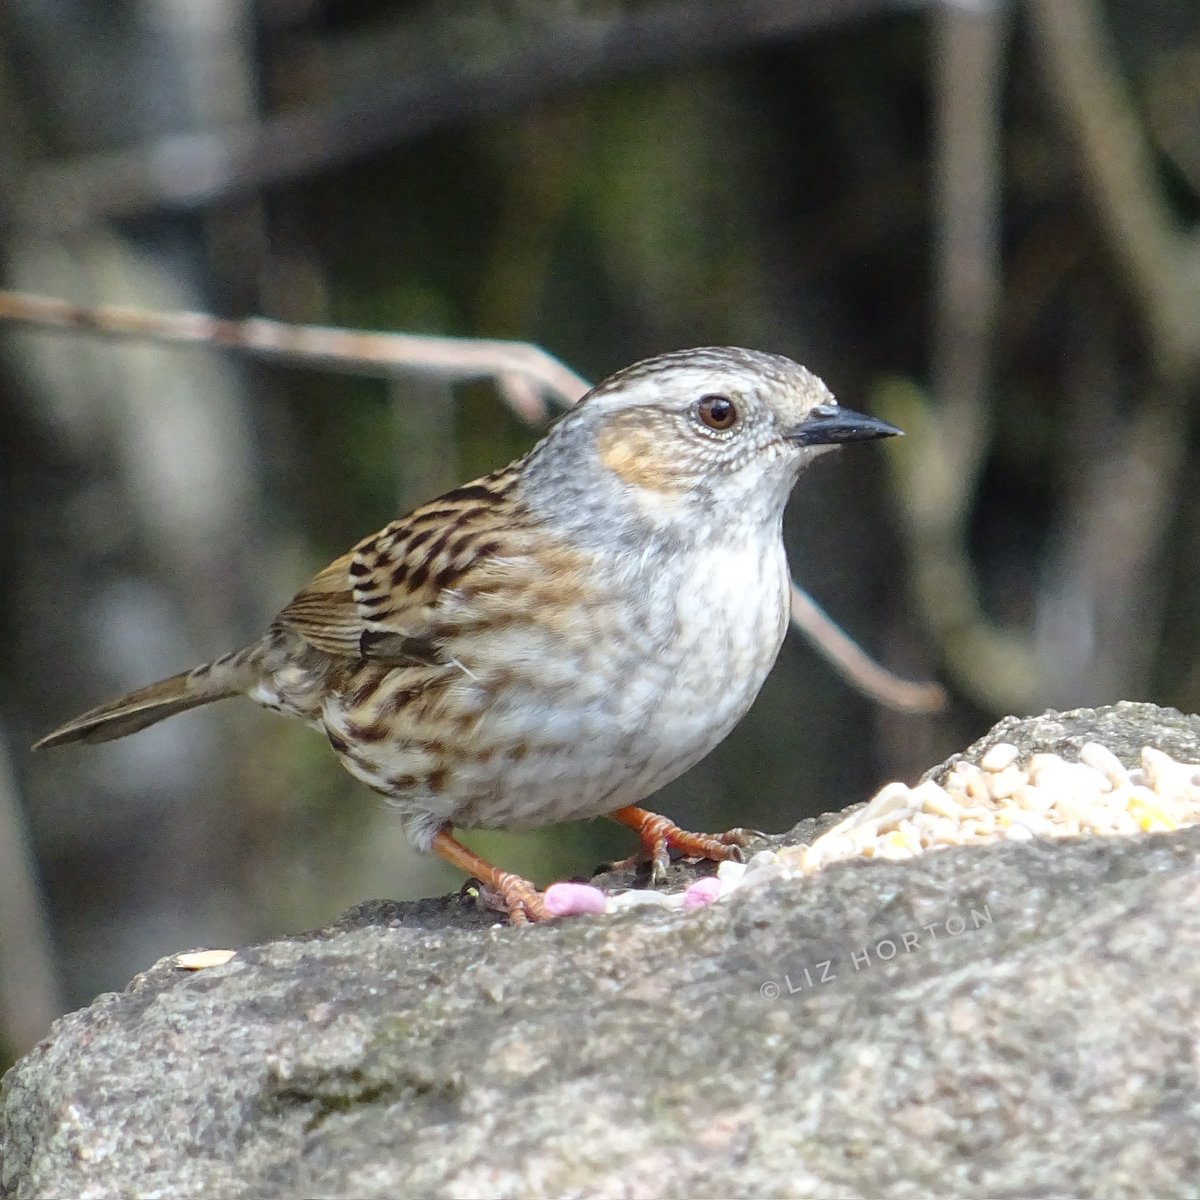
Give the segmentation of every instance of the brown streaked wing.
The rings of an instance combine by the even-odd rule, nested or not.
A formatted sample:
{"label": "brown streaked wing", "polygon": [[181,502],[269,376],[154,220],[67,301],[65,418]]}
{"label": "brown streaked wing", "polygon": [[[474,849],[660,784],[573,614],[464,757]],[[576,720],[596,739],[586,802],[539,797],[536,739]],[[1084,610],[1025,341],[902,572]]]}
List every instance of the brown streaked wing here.
{"label": "brown streaked wing", "polygon": [[315,648],[334,655],[357,655],[362,628],[349,583],[349,568],[355,552],[351,551],[327,566],[277,614],[274,624],[294,631]]}
{"label": "brown streaked wing", "polygon": [[336,655],[410,663],[429,663],[436,657],[437,646],[430,636],[435,606],[445,590],[459,586],[473,567],[501,552],[509,535],[525,527],[525,513],[513,500],[522,459],[508,466],[446,493],[362,540],[354,549],[322,570],[278,615],[274,624],[292,630],[317,649]]}

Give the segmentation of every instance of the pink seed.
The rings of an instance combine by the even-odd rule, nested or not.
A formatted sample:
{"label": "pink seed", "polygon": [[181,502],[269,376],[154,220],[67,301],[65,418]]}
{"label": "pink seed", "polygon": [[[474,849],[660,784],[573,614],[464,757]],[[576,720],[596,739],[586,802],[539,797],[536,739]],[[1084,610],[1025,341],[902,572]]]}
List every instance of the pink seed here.
{"label": "pink seed", "polygon": [[721,895],[721,883],[716,877],[705,877],[691,884],[684,893],[683,908],[688,909],[702,907],[716,900]]}
{"label": "pink seed", "polygon": [[543,899],[549,913],[554,916],[564,916],[582,914],[603,914],[606,910],[607,897],[605,893],[599,889],[590,885],[567,882],[561,882],[550,885],[544,892]]}

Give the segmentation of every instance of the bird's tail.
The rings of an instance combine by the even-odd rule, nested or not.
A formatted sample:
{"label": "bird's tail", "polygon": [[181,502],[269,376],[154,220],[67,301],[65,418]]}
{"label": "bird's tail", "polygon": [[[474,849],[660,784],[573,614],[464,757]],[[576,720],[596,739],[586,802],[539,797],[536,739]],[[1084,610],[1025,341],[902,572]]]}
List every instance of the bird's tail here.
{"label": "bird's tail", "polygon": [[261,644],[256,644],[209,663],[141,688],[118,699],[91,709],[61,726],[38,741],[33,748],[39,749],[74,743],[99,743],[127,736],[180,712],[247,691],[260,677]]}

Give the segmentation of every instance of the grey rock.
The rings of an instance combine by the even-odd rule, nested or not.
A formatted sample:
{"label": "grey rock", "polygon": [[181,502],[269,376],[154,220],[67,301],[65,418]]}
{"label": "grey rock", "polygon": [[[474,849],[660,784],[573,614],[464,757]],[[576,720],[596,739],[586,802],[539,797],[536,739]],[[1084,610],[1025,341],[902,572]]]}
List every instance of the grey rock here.
{"label": "grey rock", "polygon": [[[67,1017],[5,1077],[0,1105],[0,1193],[22,1196],[336,1197],[1181,1196],[1200,1192],[1196,1013],[1200,1008],[1200,831],[950,849],[908,863],[837,864],[809,881],[756,884],[703,911],[639,911],[523,929],[502,928],[461,899],[361,906],[331,929],[242,950],[230,964],[188,975],[165,959],[121,992]],[[1200,721],[1142,704],[1001,723],[971,754],[998,740],[1065,752],[1095,737],[1130,761],[1147,741],[1196,762]]]}
{"label": "grey rock", "polygon": [[1024,765],[1034,753],[1056,753],[1071,761],[1078,761],[1079,751],[1088,742],[1101,742],[1127,767],[1137,766],[1143,746],[1152,746],[1182,762],[1200,762],[1200,718],[1149,703],[1123,701],[1103,708],[1082,708],[1064,712],[1050,711],[1036,717],[1006,717],[963,752],[927,772],[922,778],[942,782],[959,759],[977,764],[989,748],[999,743],[1013,744],[1019,750],[1017,762]]}

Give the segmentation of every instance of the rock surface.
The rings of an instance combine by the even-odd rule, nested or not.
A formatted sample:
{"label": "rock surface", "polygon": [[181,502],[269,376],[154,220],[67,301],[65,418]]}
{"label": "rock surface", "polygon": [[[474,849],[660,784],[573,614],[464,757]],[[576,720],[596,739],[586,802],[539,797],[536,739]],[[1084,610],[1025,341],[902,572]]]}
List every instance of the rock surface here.
{"label": "rock surface", "polygon": [[[459,900],[365,905],[328,930],[242,950],[230,964],[185,974],[168,960],[61,1022],[5,1079],[0,1103],[0,1195],[30,1196],[349,1197],[1125,1196],[1195,1194],[1200,1110],[1196,1014],[1200,1009],[1200,828],[1177,833],[948,849],[908,863],[849,863],[803,881],[749,885],[725,901],[692,913],[645,910],[509,930]],[[998,739],[1070,756],[1084,740],[1102,740],[1130,764],[1145,743],[1200,762],[1200,720],[1143,704],[1005,722],[967,753],[974,758]]]}

